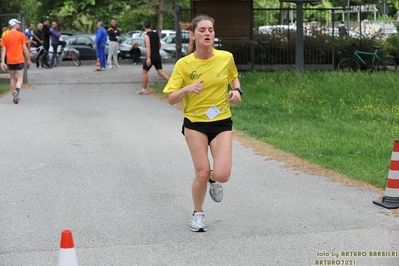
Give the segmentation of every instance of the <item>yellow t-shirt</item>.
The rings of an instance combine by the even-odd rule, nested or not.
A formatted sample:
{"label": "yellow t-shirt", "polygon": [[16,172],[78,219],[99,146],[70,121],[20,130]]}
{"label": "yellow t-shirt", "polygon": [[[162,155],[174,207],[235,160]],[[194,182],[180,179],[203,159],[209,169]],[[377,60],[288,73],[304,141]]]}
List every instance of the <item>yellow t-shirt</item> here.
{"label": "yellow t-shirt", "polygon": [[[196,59],[193,53],[177,61],[172,74],[168,82],[163,91],[164,93],[169,94],[193,83],[203,80],[203,89],[200,94],[188,93],[183,100],[184,112],[184,116],[192,122],[206,122],[223,120],[231,117],[230,105],[228,99],[228,85],[234,79],[238,77],[238,72],[234,62],[234,58],[230,52],[218,50],[214,50],[214,54],[211,58],[204,60]],[[211,119],[206,113],[213,105],[221,112]]]}
{"label": "yellow t-shirt", "polygon": [[3,38],[6,34],[10,32],[10,29],[6,29],[2,34],[1,37]]}
{"label": "yellow t-shirt", "polygon": [[[2,31],[1,39],[3,39],[6,34],[10,32],[10,29],[6,29],[3,33]],[[1,44],[0,46],[2,46]]]}

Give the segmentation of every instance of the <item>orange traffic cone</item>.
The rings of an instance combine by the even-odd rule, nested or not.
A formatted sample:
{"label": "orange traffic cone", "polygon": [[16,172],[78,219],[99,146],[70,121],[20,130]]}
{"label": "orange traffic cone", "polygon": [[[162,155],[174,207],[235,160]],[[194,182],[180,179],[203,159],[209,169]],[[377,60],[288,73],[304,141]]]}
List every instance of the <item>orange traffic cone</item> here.
{"label": "orange traffic cone", "polygon": [[63,230],[61,236],[59,259],[58,266],[78,266],[78,264],[73,240],[72,233],[70,230]]}
{"label": "orange traffic cone", "polygon": [[386,186],[385,196],[381,199],[372,202],[387,209],[394,209],[399,208],[399,142],[397,139],[394,143],[389,172],[388,174],[388,178]]}
{"label": "orange traffic cone", "polygon": [[101,71],[101,67],[99,58],[97,58],[96,65],[96,71]]}

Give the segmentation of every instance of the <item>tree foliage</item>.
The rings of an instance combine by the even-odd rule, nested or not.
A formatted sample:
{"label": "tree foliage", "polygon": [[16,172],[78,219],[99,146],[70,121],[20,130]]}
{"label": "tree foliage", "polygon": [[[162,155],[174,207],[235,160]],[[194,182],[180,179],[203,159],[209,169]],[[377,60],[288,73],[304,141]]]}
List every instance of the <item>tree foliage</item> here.
{"label": "tree foliage", "polygon": [[[174,28],[174,5],[177,4],[184,8],[190,8],[190,0],[124,0],[120,1],[110,0],[30,0],[8,1],[0,1],[0,10],[2,14],[9,13],[18,13],[25,10],[27,22],[37,23],[42,22],[45,17],[53,21],[57,21],[61,30],[74,30],[88,32],[95,32],[97,21],[103,21],[107,26],[114,17],[118,22],[118,26],[125,32],[135,29],[142,29],[143,21],[150,20],[157,29],[165,28],[169,29]],[[269,8],[290,7],[290,3],[282,3],[278,0],[254,0],[254,7],[261,8]],[[312,8],[322,7],[343,6],[347,5],[348,0],[321,0],[311,4]],[[381,5],[382,0],[350,0],[350,5],[367,4],[374,4]],[[387,0],[388,6],[389,4],[394,15],[399,7],[399,0]],[[313,17],[314,19],[321,20],[326,20],[326,18]],[[312,18],[313,14],[304,14]]]}
{"label": "tree foliage", "polygon": [[[0,14],[18,14],[25,11],[25,15],[28,21],[35,14],[37,3],[37,1],[33,0],[26,0],[12,1],[8,1],[2,0],[4,1],[0,1]],[[6,25],[11,17],[2,17],[1,19],[1,23],[2,25]]]}

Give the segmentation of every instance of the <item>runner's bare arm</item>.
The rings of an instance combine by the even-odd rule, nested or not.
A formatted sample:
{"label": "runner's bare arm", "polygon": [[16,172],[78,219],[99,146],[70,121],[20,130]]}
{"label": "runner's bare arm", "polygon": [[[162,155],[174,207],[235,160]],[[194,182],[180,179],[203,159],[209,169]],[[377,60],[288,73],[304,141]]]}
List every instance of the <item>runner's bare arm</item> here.
{"label": "runner's bare arm", "polygon": [[29,51],[25,43],[23,46],[23,51],[26,58],[27,64],[29,65],[31,64],[30,55]]}
{"label": "runner's bare arm", "polygon": [[1,56],[1,68],[4,72],[6,69],[5,59],[6,51],[6,47],[4,46],[2,47]]}

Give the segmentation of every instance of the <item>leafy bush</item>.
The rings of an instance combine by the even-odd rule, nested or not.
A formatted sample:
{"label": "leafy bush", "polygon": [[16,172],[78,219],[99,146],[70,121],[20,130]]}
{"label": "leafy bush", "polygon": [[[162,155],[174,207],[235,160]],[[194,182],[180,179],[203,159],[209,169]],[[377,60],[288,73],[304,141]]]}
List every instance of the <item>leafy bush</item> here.
{"label": "leafy bush", "polygon": [[396,35],[392,35],[386,39],[384,43],[383,44],[383,49],[384,53],[389,54],[395,57],[395,60],[398,64],[399,62],[399,36],[397,33]]}

